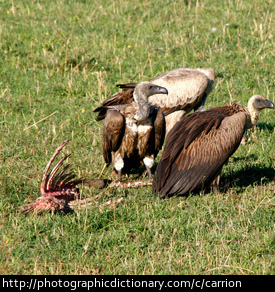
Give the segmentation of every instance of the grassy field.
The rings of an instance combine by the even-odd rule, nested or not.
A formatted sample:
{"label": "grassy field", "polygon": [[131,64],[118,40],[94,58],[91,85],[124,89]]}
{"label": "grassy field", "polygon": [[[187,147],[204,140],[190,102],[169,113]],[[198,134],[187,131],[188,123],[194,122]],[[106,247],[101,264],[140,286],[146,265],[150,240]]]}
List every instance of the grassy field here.
{"label": "grassy field", "polygon": [[[62,153],[73,153],[69,160],[78,175],[98,179],[104,166],[101,147],[102,122],[97,122],[93,109],[117,90],[116,83],[146,80],[171,69],[182,67],[213,67],[217,74],[214,89],[207,101],[207,108],[223,105],[231,100],[245,104],[252,94],[260,94],[275,102],[274,44],[275,11],[272,0],[180,1],[159,0],[145,1],[83,1],[14,1],[0,1],[0,188],[0,221],[1,231],[0,254],[0,274],[275,274],[274,202],[275,112],[268,109],[261,113],[259,125],[249,132],[250,141],[238,149],[224,168],[222,175],[223,191],[218,194],[209,193],[161,200],[153,196],[150,188],[106,190],[97,201],[101,203],[124,196],[124,200],[115,208],[94,206],[66,214],[49,214],[24,216],[16,213],[17,208],[40,197],[39,187],[43,170],[56,147],[65,139],[71,140]],[[98,190],[81,186],[81,194],[88,197],[96,195]],[[141,168],[130,175],[129,180],[139,179],[145,169]],[[105,169],[101,178],[116,179],[110,168]]]}

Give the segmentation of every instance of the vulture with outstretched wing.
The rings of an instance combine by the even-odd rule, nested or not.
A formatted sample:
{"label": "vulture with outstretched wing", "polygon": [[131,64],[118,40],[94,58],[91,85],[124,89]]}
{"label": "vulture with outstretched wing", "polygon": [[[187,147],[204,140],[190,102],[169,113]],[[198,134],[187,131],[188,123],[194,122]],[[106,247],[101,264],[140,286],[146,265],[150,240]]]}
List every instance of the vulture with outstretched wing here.
{"label": "vulture with outstretched wing", "polygon": [[[213,83],[215,79],[215,71],[211,68],[201,68],[195,69],[183,68],[179,68],[167,72],[152,79],[150,81],[168,89],[168,96],[164,96],[161,94],[154,94],[149,97],[149,103],[164,113],[166,122],[166,133],[168,133],[175,124],[178,121],[185,115],[191,111],[203,111],[205,102],[207,95],[211,92]],[[97,120],[100,120],[104,118],[106,114],[106,106],[124,104],[128,104],[133,102],[133,93],[135,88],[138,83],[129,83],[116,85],[124,90],[111,96],[110,98],[103,102],[102,106],[95,109],[94,112],[99,112]]]}

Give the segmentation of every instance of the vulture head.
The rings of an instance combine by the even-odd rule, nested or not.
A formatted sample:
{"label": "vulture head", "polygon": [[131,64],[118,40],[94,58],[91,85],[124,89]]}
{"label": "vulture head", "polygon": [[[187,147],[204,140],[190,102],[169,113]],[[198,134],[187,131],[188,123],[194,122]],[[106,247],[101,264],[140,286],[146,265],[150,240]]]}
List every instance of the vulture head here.
{"label": "vulture head", "polygon": [[141,82],[136,86],[134,91],[133,93],[133,97],[136,103],[138,108],[134,118],[138,121],[142,121],[148,118],[150,111],[150,106],[148,100],[148,99],[151,95],[158,94],[168,94],[168,90],[165,88],[154,84],[150,82]]}
{"label": "vulture head", "polygon": [[257,124],[259,116],[260,111],[263,109],[267,108],[274,109],[274,104],[269,100],[260,95],[255,95],[251,97],[248,102],[248,108],[247,106],[251,119],[251,124],[253,124],[249,127],[251,127]]}
{"label": "vulture head", "polygon": [[251,97],[248,103],[250,103],[253,107],[255,110],[259,110],[259,111],[265,108],[269,108],[274,109],[274,104],[269,100],[264,98],[263,96],[259,95],[255,95]]}

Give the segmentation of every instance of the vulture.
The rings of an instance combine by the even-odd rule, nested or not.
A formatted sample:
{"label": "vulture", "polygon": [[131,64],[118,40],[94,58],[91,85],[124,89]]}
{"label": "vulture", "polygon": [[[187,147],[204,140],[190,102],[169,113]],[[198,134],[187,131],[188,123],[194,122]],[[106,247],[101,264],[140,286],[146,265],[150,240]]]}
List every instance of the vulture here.
{"label": "vulture", "polygon": [[[211,68],[200,68],[196,69],[182,68],[178,68],[160,75],[150,80],[150,81],[166,88],[169,92],[167,97],[165,97],[161,94],[155,94],[149,97],[149,102],[164,113],[166,122],[166,135],[177,121],[192,110],[197,111],[203,111],[205,102],[208,95],[211,91],[215,78],[215,71]],[[116,93],[110,97],[110,98],[103,102],[102,106],[95,109],[94,112],[99,112],[97,120],[100,120],[104,118],[106,114],[106,106],[132,103],[134,99],[133,94],[134,90],[138,83],[129,83],[125,84],[118,84],[117,86],[125,91]]]}
{"label": "vulture", "polygon": [[182,118],[173,128],[166,137],[166,143],[155,173],[153,184],[153,192],[158,193],[160,197],[171,196],[175,194],[182,195],[187,195],[189,192],[206,188],[212,185],[214,192],[218,190],[221,171],[223,166],[229,158],[237,149],[241,142],[243,136],[246,129],[253,127],[257,123],[260,111],[265,108],[274,109],[274,104],[270,101],[259,95],[254,95],[249,99],[247,108],[238,103],[234,103],[201,112],[196,112]]}
{"label": "vulture", "polygon": [[121,180],[122,171],[128,173],[130,169],[139,167],[140,163],[144,164],[148,173],[149,179],[153,178],[151,170],[155,158],[163,144],[165,136],[165,118],[162,112],[147,102],[150,95],[157,94],[168,94],[167,89],[149,82],[140,82],[135,88],[133,94],[134,101],[130,104],[110,105],[104,107],[105,113],[105,117],[103,127],[103,156],[107,166],[111,164],[118,174],[118,180]]}

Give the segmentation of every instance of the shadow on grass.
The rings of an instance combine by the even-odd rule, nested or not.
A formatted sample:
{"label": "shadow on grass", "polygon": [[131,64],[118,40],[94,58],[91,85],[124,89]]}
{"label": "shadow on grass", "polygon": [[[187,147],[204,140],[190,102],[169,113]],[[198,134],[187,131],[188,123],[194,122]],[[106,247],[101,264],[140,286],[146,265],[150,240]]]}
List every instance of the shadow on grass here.
{"label": "shadow on grass", "polygon": [[[241,192],[245,188],[249,186],[258,185],[263,185],[268,184],[275,180],[275,170],[271,167],[257,167],[248,167],[239,171],[233,173],[229,175],[221,175],[221,179],[219,189],[219,193],[226,193],[232,189],[239,189]],[[199,195],[203,194],[207,194],[214,190],[210,187],[206,187],[203,191],[200,189],[192,191],[192,193],[181,195],[176,196],[183,197],[187,197],[191,195]],[[163,196],[163,198],[168,198],[172,196]]]}
{"label": "shadow on grass", "polygon": [[275,170],[271,167],[257,167],[253,166],[255,167],[248,167],[239,171],[233,173],[229,175],[222,175],[221,180],[221,191],[224,192],[228,190],[230,188],[238,187],[240,188],[244,188],[251,185],[258,185],[267,184],[275,180]]}
{"label": "shadow on grass", "polygon": [[268,124],[259,122],[258,124],[257,122],[257,128],[261,129],[259,130],[267,131],[271,133],[275,132],[274,131],[275,125]]}

